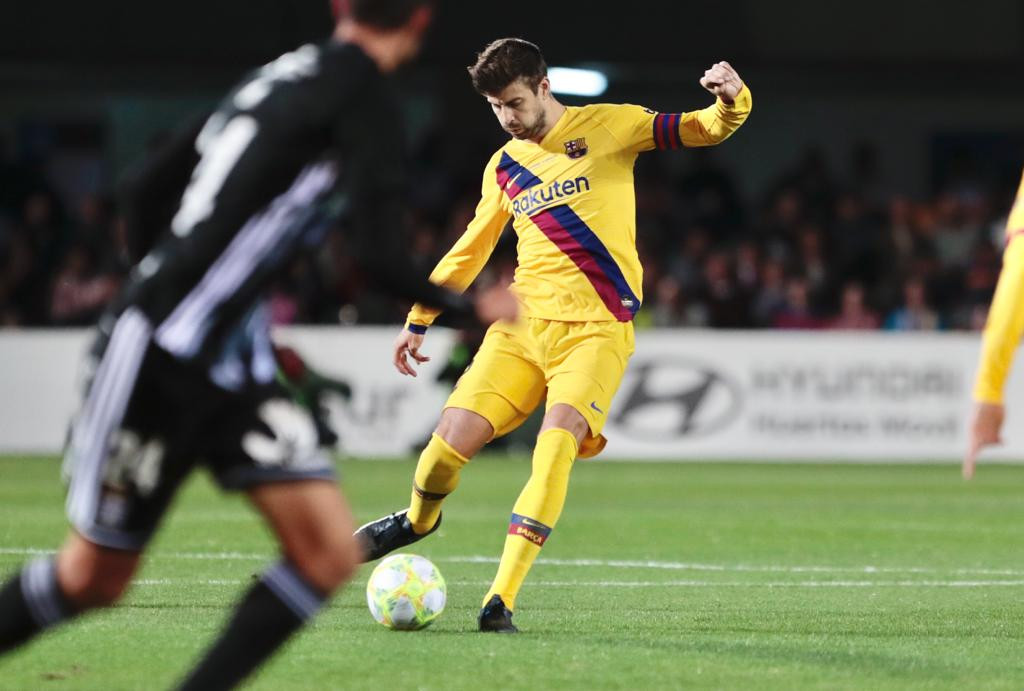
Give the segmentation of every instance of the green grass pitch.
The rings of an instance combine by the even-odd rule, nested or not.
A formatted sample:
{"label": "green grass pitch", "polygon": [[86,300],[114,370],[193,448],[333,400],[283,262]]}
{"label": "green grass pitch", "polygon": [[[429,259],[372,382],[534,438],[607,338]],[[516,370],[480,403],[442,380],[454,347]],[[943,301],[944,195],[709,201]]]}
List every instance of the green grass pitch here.
{"label": "green grass pitch", "polygon": [[[413,550],[437,562],[449,585],[449,608],[433,626],[419,633],[386,631],[371,619],[363,598],[367,567],[303,635],[265,667],[251,689],[499,689],[810,688],[939,689],[1024,688],[1024,467],[982,467],[975,482],[964,484],[953,466],[880,466],[608,463],[582,461],[574,471],[567,508],[519,598],[515,620],[524,633],[505,637],[474,632],[477,608],[495,570],[512,504],[530,470],[526,458],[489,457],[472,462],[447,506],[443,529]],[[121,605],[58,630],[24,650],[0,660],[0,689],[149,689],[170,687],[220,627],[233,600],[273,556],[272,540],[240,497],[220,495],[201,473],[189,484],[154,544],[140,580]],[[35,551],[55,548],[65,532],[58,462],[53,459],[0,458],[0,572],[8,573]],[[341,473],[359,521],[406,505],[413,460],[393,462],[345,461]]]}

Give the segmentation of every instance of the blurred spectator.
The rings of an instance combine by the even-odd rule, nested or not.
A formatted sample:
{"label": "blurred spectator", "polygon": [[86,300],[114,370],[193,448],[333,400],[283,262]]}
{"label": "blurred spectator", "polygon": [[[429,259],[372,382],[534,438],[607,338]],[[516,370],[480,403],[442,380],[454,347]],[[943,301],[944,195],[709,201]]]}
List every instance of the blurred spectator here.
{"label": "blurred spectator", "polygon": [[116,295],[120,282],[116,276],[96,271],[95,263],[88,249],[83,245],[75,245],[65,255],[55,278],[51,296],[49,315],[49,323],[60,326],[81,326],[88,325],[96,321],[105,305]]}
{"label": "blurred spectator", "polygon": [[818,298],[827,290],[830,278],[829,269],[829,262],[826,257],[822,245],[822,235],[818,227],[813,224],[806,224],[801,229],[798,241],[798,263],[807,281],[810,294]]}
{"label": "blurred spectator", "polygon": [[710,245],[710,235],[707,230],[700,226],[696,226],[689,229],[684,235],[676,254],[669,259],[668,272],[675,278],[682,290],[689,293],[697,291],[703,279],[704,270]]}
{"label": "blurred spectator", "polygon": [[866,306],[863,286],[857,282],[851,282],[844,285],[841,296],[840,311],[838,315],[827,322],[827,328],[845,330],[871,330],[878,329],[880,324],[879,316]]}
{"label": "blurred spectator", "polygon": [[940,197],[934,208],[936,215],[936,228],[934,234],[934,240],[938,261],[942,268],[959,268],[966,264],[971,249],[981,229],[971,225],[964,206],[957,198],[950,194],[946,194]]}
{"label": "blurred spectator", "polygon": [[656,327],[677,327],[683,325],[683,313],[681,307],[682,300],[680,284],[672,275],[664,275],[656,282],[653,306],[650,311],[651,320],[650,325]]}
{"label": "blurred spectator", "polygon": [[689,222],[710,229],[720,238],[730,235],[738,228],[741,220],[741,208],[733,179],[713,162],[713,150],[709,148],[696,148],[689,158],[693,165],[692,169],[680,179],[676,187],[678,203]]}
{"label": "blurred spectator", "polygon": [[[809,150],[759,192],[757,207],[745,202],[733,176],[706,151],[693,151],[681,175],[659,155],[641,157],[636,167],[637,249],[645,269],[645,303],[637,318],[637,327],[783,328],[877,329],[895,329],[981,329],[998,274],[1006,211],[1017,180],[987,184],[973,163],[934,178],[938,194],[916,199],[886,193],[878,150],[866,142],[856,145],[837,176],[821,151]],[[18,161],[11,143],[0,138],[0,326],[85,324],[95,318],[128,272],[124,213],[107,194],[84,190],[66,197],[80,200],[75,208],[63,209],[52,194],[45,160]],[[367,280],[352,263],[350,240],[342,227],[329,233],[312,256],[294,261],[289,272],[268,295],[274,323],[391,323],[401,321],[409,305],[366,290]],[[479,194],[479,170],[462,164],[471,154],[446,150],[432,134],[422,141],[413,168],[431,181],[416,188],[407,247],[415,265],[427,270],[450,248],[472,219]],[[515,232],[506,232],[480,281],[507,280],[515,265]]]}
{"label": "blurred spectator", "polygon": [[748,311],[749,299],[741,290],[734,277],[729,256],[725,251],[717,250],[708,255],[704,265],[703,282],[694,296],[692,302],[699,304],[706,318],[702,324],[714,328],[742,328],[749,325],[749,315]]}
{"label": "blurred spectator", "polygon": [[785,270],[781,262],[773,259],[767,259],[762,265],[760,273],[760,284],[753,302],[752,309],[753,325],[760,327],[771,327],[776,316],[786,304]]}
{"label": "blurred spectator", "polygon": [[903,304],[889,314],[885,322],[884,328],[888,330],[907,331],[937,330],[941,328],[938,313],[927,304],[925,283],[919,278],[911,278],[904,283],[903,292]]}
{"label": "blurred spectator", "polygon": [[800,277],[795,277],[788,280],[785,293],[785,301],[774,317],[773,326],[779,329],[817,329],[822,327],[822,323],[812,312],[809,300],[807,279]]}

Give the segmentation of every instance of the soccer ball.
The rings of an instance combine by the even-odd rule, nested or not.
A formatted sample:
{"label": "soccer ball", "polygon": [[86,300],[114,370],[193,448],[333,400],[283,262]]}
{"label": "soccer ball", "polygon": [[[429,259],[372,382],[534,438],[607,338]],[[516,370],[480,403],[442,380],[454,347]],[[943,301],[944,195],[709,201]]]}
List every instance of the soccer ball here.
{"label": "soccer ball", "polygon": [[442,613],[446,602],[446,587],[444,579],[435,565],[424,557],[408,554],[399,554],[386,557],[373,571],[368,581],[366,590],[368,606],[374,619],[383,625],[395,630],[417,630],[426,627]]}

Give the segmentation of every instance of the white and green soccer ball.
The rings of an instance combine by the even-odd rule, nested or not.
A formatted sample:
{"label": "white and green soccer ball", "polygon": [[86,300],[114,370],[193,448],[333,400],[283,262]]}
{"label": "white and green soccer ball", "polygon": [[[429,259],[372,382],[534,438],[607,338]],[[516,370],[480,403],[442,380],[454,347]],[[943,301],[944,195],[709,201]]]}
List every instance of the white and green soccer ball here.
{"label": "white and green soccer ball", "polygon": [[416,630],[424,628],[440,615],[446,605],[446,587],[444,579],[435,565],[425,557],[409,554],[397,554],[385,558],[373,571],[367,583],[367,600],[370,611],[375,620],[391,629],[400,630]]}

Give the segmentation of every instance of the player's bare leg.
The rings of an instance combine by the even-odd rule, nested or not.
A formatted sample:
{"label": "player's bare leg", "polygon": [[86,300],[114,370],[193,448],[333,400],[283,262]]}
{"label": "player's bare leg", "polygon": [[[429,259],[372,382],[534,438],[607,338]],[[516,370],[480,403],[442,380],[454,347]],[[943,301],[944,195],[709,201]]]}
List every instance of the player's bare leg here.
{"label": "player's bare leg", "polygon": [[360,554],[352,535],[353,521],[346,501],[334,482],[312,480],[262,485],[249,491],[249,498],[268,521],[281,546],[282,560],[263,574],[259,583],[252,587],[242,600],[224,631],[184,683],[181,689],[210,689],[231,688],[266,660],[295,632],[314,616],[335,590],[350,578],[360,560]]}
{"label": "player's bare leg", "polygon": [[109,606],[117,602],[128,588],[141,560],[141,553],[137,552],[111,549],[94,544],[77,533],[71,532],[56,557],[56,578],[62,593],[77,613],[90,609]]}
{"label": "player's bare leg", "polygon": [[554,527],[562,511],[567,493],[570,471],[583,441],[589,432],[588,423],[576,409],[566,404],[554,404],[546,414],[535,446],[531,476],[515,504],[502,556],[495,579],[484,600],[479,619],[480,631],[512,633],[517,631],[511,620],[517,594],[541,548]]}
{"label": "player's bare leg", "polygon": [[119,600],[128,587],[140,561],[139,552],[115,550],[99,546],[72,531],[56,556],[41,557],[29,563],[0,589],[0,653],[14,649],[49,628],[91,609],[108,606]]}
{"label": "player's bare leg", "polygon": [[490,422],[482,416],[470,410],[454,407],[443,409],[439,424],[420,456],[415,474],[409,509],[397,512],[362,526],[356,534],[364,549],[364,561],[371,561],[399,548],[415,542],[436,530],[440,525],[442,501],[457,487],[462,468],[495,434]]}

